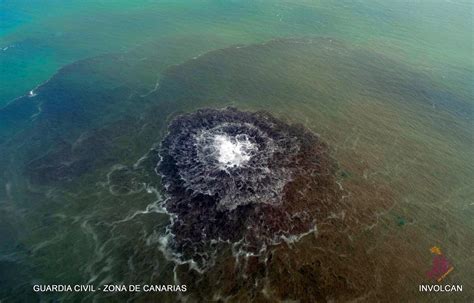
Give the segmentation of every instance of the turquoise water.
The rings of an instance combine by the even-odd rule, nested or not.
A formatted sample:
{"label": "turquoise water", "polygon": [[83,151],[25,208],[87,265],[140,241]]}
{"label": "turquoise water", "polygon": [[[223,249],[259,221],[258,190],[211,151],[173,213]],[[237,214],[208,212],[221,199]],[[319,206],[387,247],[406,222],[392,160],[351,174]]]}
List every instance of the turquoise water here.
{"label": "turquoise water", "polygon": [[[5,104],[10,100],[26,93],[49,78],[61,67],[76,60],[104,53],[126,51],[148,43],[158,43],[171,46],[178,42],[188,53],[188,58],[208,50],[233,44],[257,42],[279,37],[327,36],[340,38],[397,56],[402,61],[417,65],[453,85],[470,86],[473,66],[472,51],[472,2],[457,1],[414,2],[410,1],[316,1],[144,1],[83,1],[79,2],[59,1],[13,1],[5,0],[1,3],[0,52],[2,86],[0,92],[0,104]],[[171,59],[168,64],[179,63]],[[198,43],[205,41],[205,45]]]}
{"label": "turquoise water", "polygon": [[[32,284],[166,284],[178,282],[188,284],[190,301],[226,299],[233,302],[289,300],[346,302],[350,300],[423,302],[466,301],[474,296],[472,257],[474,241],[472,182],[474,178],[473,97],[473,3],[458,1],[337,1],[80,1],[1,1],[0,80],[0,134],[0,300],[12,301],[65,300],[123,301],[134,298],[139,302],[176,301],[176,294],[33,293]],[[299,123],[319,134],[328,145],[337,164],[338,183],[348,194],[341,202],[343,210],[317,223],[318,230],[291,244],[277,245],[266,262],[249,258],[236,262],[227,249],[218,250],[216,267],[202,274],[170,257],[164,244],[169,217],[161,207],[165,197],[154,169],[158,160],[148,152],[161,141],[171,118],[178,113],[231,105],[243,110],[266,110],[288,123]],[[445,283],[465,285],[463,294],[428,294],[418,292],[418,284],[432,283],[425,277],[432,263],[431,246],[439,246],[454,268]]]}

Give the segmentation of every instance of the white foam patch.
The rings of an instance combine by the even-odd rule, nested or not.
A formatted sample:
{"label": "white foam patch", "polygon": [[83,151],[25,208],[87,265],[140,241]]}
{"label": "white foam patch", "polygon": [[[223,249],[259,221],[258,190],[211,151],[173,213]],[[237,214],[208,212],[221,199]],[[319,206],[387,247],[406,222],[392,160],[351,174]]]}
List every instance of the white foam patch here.
{"label": "white foam patch", "polygon": [[217,159],[223,168],[240,167],[246,163],[251,159],[251,152],[257,150],[256,144],[251,143],[247,135],[240,135],[235,137],[231,137],[226,135],[216,135],[214,138],[214,147],[217,151]]}

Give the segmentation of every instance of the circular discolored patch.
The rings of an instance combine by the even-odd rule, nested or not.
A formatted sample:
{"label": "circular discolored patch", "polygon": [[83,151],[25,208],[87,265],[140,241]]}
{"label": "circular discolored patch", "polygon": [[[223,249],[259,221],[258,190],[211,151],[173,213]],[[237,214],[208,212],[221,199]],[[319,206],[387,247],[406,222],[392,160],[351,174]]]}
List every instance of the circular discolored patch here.
{"label": "circular discolored patch", "polygon": [[169,245],[183,257],[202,261],[208,259],[213,247],[219,243],[230,243],[240,252],[256,254],[265,250],[268,246],[287,241],[293,241],[308,232],[316,229],[317,214],[327,214],[337,208],[342,192],[335,179],[335,165],[328,153],[327,145],[315,134],[300,125],[289,125],[265,112],[246,112],[231,108],[221,109],[202,109],[197,112],[178,116],[170,123],[169,132],[162,142],[158,152],[161,158],[157,168],[168,196],[165,206],[172,216]]}

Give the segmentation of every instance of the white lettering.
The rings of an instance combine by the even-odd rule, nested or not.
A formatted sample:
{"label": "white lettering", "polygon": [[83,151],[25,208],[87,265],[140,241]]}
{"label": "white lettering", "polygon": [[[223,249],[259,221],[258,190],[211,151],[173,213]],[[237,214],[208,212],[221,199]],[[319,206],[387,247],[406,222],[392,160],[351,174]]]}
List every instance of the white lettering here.
{"label": "white lettering", "polygon": [[419,285],[419,291],[422,292],[462,292],[463,290],[463,286],[461,285],[441,285],[435,284],[433,285]]}
{"label": "white lettering", "polygon": [[143,285],[142,290],[145,292],[186,292],[187,290],[187,286],[185,285]]}

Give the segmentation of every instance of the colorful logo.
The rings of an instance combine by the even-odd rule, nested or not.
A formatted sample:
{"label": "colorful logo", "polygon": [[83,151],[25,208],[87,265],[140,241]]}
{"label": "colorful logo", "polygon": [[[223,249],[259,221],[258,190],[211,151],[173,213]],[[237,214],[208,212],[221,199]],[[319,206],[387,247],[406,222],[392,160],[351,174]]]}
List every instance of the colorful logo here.
{"label": "colorful logo", "polygon": [[433,261],[431,270],[427,272],[427,274],[428,278],[434,280],[438,282],[440,282],[454,269],[451,265],[447,258],[443,255],[440,248],[436,246],[435,246],[430,249],[430,252],[434,254],[435,255]]}

